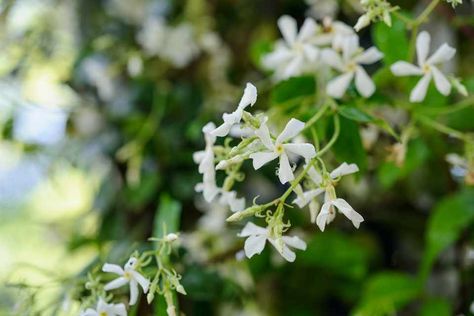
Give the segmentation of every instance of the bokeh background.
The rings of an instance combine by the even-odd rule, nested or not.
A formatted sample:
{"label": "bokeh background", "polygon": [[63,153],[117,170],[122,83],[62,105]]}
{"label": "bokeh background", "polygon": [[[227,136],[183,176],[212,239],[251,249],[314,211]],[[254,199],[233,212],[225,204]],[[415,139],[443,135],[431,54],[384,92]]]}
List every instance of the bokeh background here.
{"label": "bokeh background", "polygon": [[[1,0],[0,5],[0,209],[0,315],[75,315],[79,312],[85,274],[107,258],[123,260],[135,249],[146,248],[146,239],[154,234],[154,222],[162,208],[178,209],[182,239],[174,261],[189,295],[179,298],[182,311],[188,315],[348,315],[375,301],[368,310],[405,315],[466,315],[474,298],[474,228],[472,218],[463,220],[454,238],[430,267],[421,297],[411,300],[414,280],[423,270],[431,214],[437,209],[449,209],[474,207],[472,190],[462,188],[463,170],[452,169],[443,156],[448,152],[463,152],[456,141],[430,132],[410,142],[405,164],[400,167],[383,159],[390,138],[382,136],[373,147],[368,136],[357,139],[367,150],[347,154],[364,162],[362,175],[343,181],[343,189],[366,220],[359,231],[340,220],[322,235],[302,212],[292,211],[291,219],[306,237],[308,250],[299,254],[295,264],[285,264],[270,249],[249,261],[237,261],[235,255],[244,243],[235,236],[240,227],[223,223],[227,213],[203,202],[194,191],[194,185],[201,180],[191,154],[203,147],[201,127],[234,107],[247,80],[261,87],[258,106],[263,110],[274,106],[269,73],[261,68],[260,58],[280,36],[275,21],[285,13],[302,22],[305,16],[331,16],[353,26],[361,13],[358,1],[298,0]],[[459,50],[449,69],[463,79],[470,92],[474,90],[474,6],[467,0],[455,10],[443,1],[427,25],[436,43],[448,42]],[[242,190],[250,201],[256,191],[269,198],[283,191],[268,174],[249,176]],[[449,125],[463,131],[474,131],[474,110],[472,106],[447,118]],[[400,1],[395,3],[408,13],[416,13],[428,4],[424,1]],[[376,32],[384,38],[383,27],[365,29],[360,33],[363,46],[372,44]],[[396,125],[404,123],[404,112],[380,106]],[[162,311],[142,305],[135,311],[138,315],[161,315]],[[359,133],[358,127],[353,125],[347,133]]]}

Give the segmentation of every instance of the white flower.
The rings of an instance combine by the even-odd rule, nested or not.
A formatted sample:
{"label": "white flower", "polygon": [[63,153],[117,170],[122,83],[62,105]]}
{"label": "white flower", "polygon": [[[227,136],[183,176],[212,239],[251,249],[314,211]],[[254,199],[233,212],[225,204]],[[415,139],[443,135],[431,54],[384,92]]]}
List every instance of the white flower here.
{"label": "white flower", "polygon": [[95,310],[91,308],[86,309],[85,311],[80,314],[80,316],[126,316],[127,314],[126,308],[124,304],[123,303],[117,304],[109,304],[105,302],[102,298],[100,298],[97,304],[97,306]]}
{"label": "white flower", "polygon": [[338,10],[339,6],[337,1],[331,0],[305,0],[306,4],[311,8],[308,10],[310,15],[317,19],[321,19],[325,17],[334,17]]}
{"label": "white flower", "polygon": [[355,85],[357,90],[362,96],[367,97],[371,96],[375,92],[375,87],[374,83],[360,64],[371,64],[381,59],[383,55],[377,48],[372,47],[364,51],[359,45],[359,38],[355,35],[336,38],[335,41],[339,41],[342,51],[342,56],[332,49],[325,49],[322,53],[322,61],[343,74],[331,80],[327,86],[327,93],[331,96],[337,98],[341,98],[344,94],[353,78],[355,77]]}
{"label": "white flower", "polygon": [[235,191],[226,191],[222,190],[221,192],[221,196],[220,200],[221,204],[228,205],[230,208],[232,212],[236,212],[241,211],[245,208],[245,198],[237,198],[237,192]]}
{"label": "white flower", "polygon": [[212,131],[211,135],[219,137],[223,137],[229,134],[230,131],[233,126],[240,123],[243,114],[243,110],[248,106],[252,106],[255,104],[257,97],[257,90],[255,86],[250,83],[247,83],[244,93],[239,103],[238,108],[234,112],[230,113],[223,113],[223,119],[224,123]]}
{"label": "white flower", "polygon": [[194,153],[193,158],[195,162],[199,164],[199,168],[198,169],[199,173],[203,174],[203,182],[198,184],[195,189],[198,192],[203,192],[204,199],[208,202],[210,202],[215,198],[219,191],[219,189],[216,184],[215,174],[214,157],[214,153],[213,148],[216,138],[211,132],[215,129],[215,126],[211,121],[202,128],[205,138],[206,145],[205,150]]}
{"label": "white flower", "polygon": [[417,36],[416,44],[418,67],[405,61],[398,61],[391,66],[392,73],[397,76],[421,75],[423,76],[418,82],[415,87],[411,92],[410,97],[410,102],[420,102],[424,100],[430,82],[433,77],[437,91],[444,95],[449,95],[451,91],[451,84],[442,72],[438,69],[437,65],[452,59],[456,52],[456,50],[445,43],[438,48],[432,56],[428,57],[430,42],[430,36],[428,32],[424,31]]}
{"label": "white flower", "polygon": [[345,215],[348,219],[352,221],[354,227],[359,228],[360,223],[364,221],[363,217],[352,208],[344,199],[340,198],[336,198],[333,186],[326,189],[325,196],[325,200],[320,212],[317,217],[316,222],[321,231],[324,231],[326,224],[328,224],[334,220],[336,214],[335,209],[336,208]]}
{"label": "white flower", "polygon": [[259,129],[255,132],[266,149],[265,151],[252,153],[249,157],[253,160],[253,167],[257,170],[267,163],[279,157],[279,163],[278,176],[282,184],[283,184],[294,179],[294,175],[288,157],[288,153],[292,153],[304,157],[307,161],[315,156],[315,149],[313,145],[308,143],[285,143],[299,134],[304,128],[305,124],[297,119],[291,119],[287,124],[284,129],[274,142],[272,140],[268,128],[266,124],[262,124]]}
{"label": "white flower", "polygon": [[357,32],[363,28],[369,25],[371,21],[370,17],[366,14],[364,14],[359,17],[357,22],[354,26],[354,28]]}
{"label": "white flower", "polygon": [[[305,192],[297,192],[297,198],[292,202],[298,205],[298,207],[303,208],[316,197],[322,193],[327,189],[324,187],[317,187],[317,188],[309,190]],[[343,176],[355,173],[359,171],[358,165],[354,164],[348,164],[344,162],[330,173],[329,172],[329,176],[331,180],[335,180]],[[323,183],[323,178],[312,166],[308,171],[308,175],[312,181],[316,186],[321,186]]]}
{"label": "white flower", "polygon": [[319,54],[319,49],[311,42],[316,34],[317,26],[316,22],[311,18],[306,18],[298,34],[297,24],[295,19],[289,16],[285,15],[278,19],[278,26],[283,36],[283,41],[277,42],[275,50],[264,57],[262,63],[267,68],[275,71],[275,77],[280,80],[299,75],[310,65],[315,62]]}
{"label": "white flower", "polygon": [[138,283],[142,288],[144,293],[147,293],[150,281],[143,276],[134,269],[136,269],[135,264],[136,266],[137,258],[131,257],[124,266],[123,270],[120,266],[113,264],[105,263],[103,267],[102,266],[102,271],[112,273],[118,274],[120,276],[118,278],[108,283],[104,286],[104,290],[106,291],[118,288],[128,283],[130,288],[130,300],[129,304],[133,305],[137,302],[138,294]]}
{"label": "white flower", "polygon": [[250,222],[249,221],[238,236],[240,237],[248,237],[245,242],[244,248],[245,254],[249,259],[256,254],[260,254],[264,248],[267,240],[274,246],[284,259],[290,262],[294,261],[296,257],[295,253],[287,246],[302,250],[306,250],[306,243],[297,236],[290,237],[286,236],[276,239],[271,236],[268,228],[264,228],[256,225]]}

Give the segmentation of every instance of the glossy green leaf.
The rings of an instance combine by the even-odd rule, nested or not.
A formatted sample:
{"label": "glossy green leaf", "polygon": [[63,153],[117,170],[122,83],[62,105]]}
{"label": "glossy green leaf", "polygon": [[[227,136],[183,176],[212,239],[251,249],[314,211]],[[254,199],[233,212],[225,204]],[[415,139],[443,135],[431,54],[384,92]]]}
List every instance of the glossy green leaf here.
{"label": "glossy green leaf", "polygon": [[273,103],[281,103],[286,102],[293,99],[314,95],[316,85],[315,80],[313,76],[304,76],[300,77],[294,77],[281,82],[274,88],[271,95],[271,99]]}
{"label": "glossy green leaf", "polygon": [[356,163],[361,170],[365,170],[367,166],[367,156],[365,151],[363,147],[359,131],[359,125],[355,122],[344,117],[340,117],[340,133],[338,138],[333,147],[334,152],[336,156],[341,162],[344,161],[348,163]]}
{"label": "glossy green leaf", "polygon": [[426,279],[433,264],[439,254],[458,239],[460,235],[468,226],[474,222],[474,189],[467,188],[458,193],[441,200],[434,209],[432,214],[429,219],[426,234],[426,240],[427,244],[425,254],[424,254],[422,267],[420,272],[422,279]]}
{"label": "glossy green leaf", "polygon": [[420,294],[420,288],[416,279],[406,274],[395,272],[382,272],[371,277],[368,281],[362,296],[361,302],[353,314],[356,316],[376,316],[391,315],[404,306],[415,299]]}
{"label": "glossy green leaf", "polygon": [[423,303],[419,315],[422,316],[430,316],[434,315],[439,316],[448,316],[453,315],[452,307],[448,301],[447,300],[439,299],[430,299]]}
{"label": "glossy green leaf", "polygon": [[350,106],[341,106],[339,107],[338,108],[338,112],[343,116],[348,119],[359,122],[365,123],[374,121],[374,117],[358,108]]}
{"label": "glossy green leaf", "polygon": [[397,61],[407,59],[408,49],[409,43],[405,26],[403,22],[392,16],[392,26],[390,27],[383,23],[378,23],[374,25],[373,32],[373,36],[375,44],[384,54],[384,62],[386,65],[390,65]]}

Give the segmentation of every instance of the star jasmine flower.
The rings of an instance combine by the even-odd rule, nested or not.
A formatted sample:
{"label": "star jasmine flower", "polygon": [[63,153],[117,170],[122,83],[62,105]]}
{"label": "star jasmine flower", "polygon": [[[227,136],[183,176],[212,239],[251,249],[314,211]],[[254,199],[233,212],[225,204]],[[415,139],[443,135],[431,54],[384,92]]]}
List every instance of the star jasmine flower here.
{"label": "star jasmine flower", "polygon": [[422,77],[411,92],[410,97],[410,102],[420,102],[424,100],[430,82],[433,77],[436,89],[442,94],[446,96],[450,94],[451,90],[451,83],[439,69],[437,65],[452,59],[456,52],[457,51],[446,43],[442,45],[428,58],[430,43],[430,34],[425,31],[418,34],[416,42],[417,58],[418,67],[405,61],[398,61],[391,66],[392,73],[396,76],[422,75]]}
{"label": "star jasmine flower", "polygon": [[294,175],[288,157],[288,153],[292,153],[303,157],[307,160],[313,158],[316,154],[314,146],[308,143],[285,143],[289,140],[297,136],[304,128],[305,124],[297,119],[291,119],[287,124],[284,129],[274,142],[272,141],[269,130],[266,124],[262,124],[259,129],[255,132],[257,136],[265,147],[265,151],[252,153],[249,157],[253,160],[253,167],[257,170],[267,163],[279,157],[279,163],[278,176],[281,183],[283,184],[294,179]]}
{"label": "star jasmine flower", "polygon": [[324,231],[325,226],[333,221],[336,215],[335,208],[336,208],[348,218],[353,223],[354,227],[359,228],[360,223],[364,221],[363,217],[352,208],[344,199],[336,197],[335,190],[333,185],[328,185],[325,190],[325,194],[324,203],[318,216],[317,217],[316,222],[321,231]]}
{"label": "star jasmine flower", "polygon": [[322,53],[322,58],[323,62],[342,73],[342,74],[330,81],[327,86],[327,93],[331,96],[337,98],[341,98],[344,94],[354,77],[355,77],[355,85],[358,92],[365,97],[369,97],[375,92],[375,85],[364,69],[361,65],[365,65],[375,63],[381,59],[383,55],[377,48],[372,47],[364,51],[359,45],[359,38],[355,35],[345,36],[343,40],[337,39],[341,44],[342,56],[332,49],[325,49]]}
{"label": "star jasmine flower", "polygon": [[255,104],[257,97],[257,90],[255,86],[251,83],[247,83],[244,93],[239,103],[238,108],[234,112],[230,113],[224,113],[222,117],[224,122],[223,124],[211,131],[211,135],[217,137],[223,137],[229,134],[232,127],[240,123],[243,113],[244,109],[248,106],[252,106]]}
{"label": "star jasmine flower", "polygon": [[126,316],[127,314],[126,308],[124,304],[123,303],[117,304],[109,304],[105,302],[102,298],[100,298],[97,304],[97,306],[95,310],[91,308],[86,309],[85,311],[80,314],[80,316]]}
{"label": "star jasmine flower", "polygon": [[[321,186],[314,189],[309,190],[305,192],[297,192],[297,198],[292,202],[295,204],[299,206],[297,207],[303,208],[309,203],[316,197],[327,190],[323,185],[323,178],[312,166],[308,171],[308,175],[311,180],[316,186]],[[348,164],[344,162],[330,173],[329,172],[329,177],[332,182],[343,176],[355,173],[359,171],[359,169],[356,164]]]}
{"label": "star jasmine flower", "polygon": [[202,130],[204,134],[205,138],[206,145],[205,150],[194,153],[193,158],[195,162],[200,165],[198,169],[199,173],[203,174],[203,182],[198,184],[195,189],[198,192],[203,192],[204,199],[208,202],[210,202],[215,198],[219,191],[219,189],[216,184],[215,176],[214,155],[213,147],[215,142],[216,138],[212,133],[213,130],[215,130],[215,125],[211,122],[204,126]]}
{"label": "star jasmine flower", "polygon": [[290,77],[300,75],[311,63],[315,62],[319,54],[319,50],[312,42],[317,29],[317,23],[311,18],[306,18],[298,34],[297,25],[295,18],[285,15],[278,19],[278,26],[283,36],[284,40],[277,42],[275,50],[264,57],[262,63],[267,68],[275,71],[275,77],[280,80],[286,79]]}
{"label": "star jasmine flower", "polygon": [[129,304],[133,305],[137,302],[138,294],[138,283],[142,288],[144,293],[146,293],[151,282],[134,269],[136,269],[137,258],[131,257],[124,266],[123,270],[120,266],[113,264],[105,263],[103,267],[102,266],[102,271],[112,273],[118,274],[120,276],[118,278],[108,283],[104,286],[104,290],[107,291],[121,287],[128,283],[130,290],[130,300]]}
{"label": "star jasmine flower", "polygon": [[289,262],[293,262],[296,257],[295,253],[288,247],[290,247],[302,250],[306,250],[306,243],[297,236],[283,236],[280,238],[273,238],[270,234],[270,230],[256,225],[250,222],[248,222],[238,236],[241,237],[247,237],[244,247],[245,254],[249,259],[256,254],[260,254],[263,250],[268,240],[277,250],[281,254],[283,258]]}

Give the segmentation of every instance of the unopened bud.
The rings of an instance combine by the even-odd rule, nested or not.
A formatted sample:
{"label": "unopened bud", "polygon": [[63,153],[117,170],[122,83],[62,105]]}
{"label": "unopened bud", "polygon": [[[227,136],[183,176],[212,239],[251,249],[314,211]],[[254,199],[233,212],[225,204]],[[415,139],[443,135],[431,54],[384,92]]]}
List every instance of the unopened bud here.
{"label": "unopened bud", "polygon": [[171,242],[172,242],[178,239],[178,235],[174,233],[169,233],[171,234],[166,235],[164,239],[166,240],[164,241]]}
{"label": "unopened bud", "polygon": [[355,26],[354,27],[355,31],[357,31],[357,32],[363,28],[369,25],[370,23],[370,18],[366,15],[368,14],[363,14],[365,15],[360,16]]}
{"label": "unopened bud", "polygon": [[226,219],[227,222],[233,222],[242,220],[242,219],[253,215],[262,209],[262,206],[260,205],[256,205],[251,207],[250,207],[242,211],[236,212]]}

